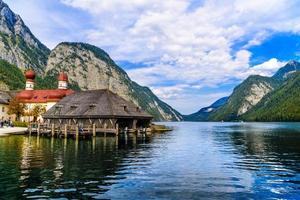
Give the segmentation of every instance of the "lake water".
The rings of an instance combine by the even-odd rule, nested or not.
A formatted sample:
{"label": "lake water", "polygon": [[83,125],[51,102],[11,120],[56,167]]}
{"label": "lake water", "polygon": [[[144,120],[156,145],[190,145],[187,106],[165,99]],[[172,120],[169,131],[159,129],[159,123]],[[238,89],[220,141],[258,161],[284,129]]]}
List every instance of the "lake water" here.
{"label": "lake water", "polygon": [[214,199],[300,199],[300,123],[167,123],[175,129],[165,134],[156,134],[149,137],[99,137],[87,140],[59,139],[30,136],[13,136],[0,138],[0,199],[40,199],[44,198],[75,199],[199,199],[207,198]]}

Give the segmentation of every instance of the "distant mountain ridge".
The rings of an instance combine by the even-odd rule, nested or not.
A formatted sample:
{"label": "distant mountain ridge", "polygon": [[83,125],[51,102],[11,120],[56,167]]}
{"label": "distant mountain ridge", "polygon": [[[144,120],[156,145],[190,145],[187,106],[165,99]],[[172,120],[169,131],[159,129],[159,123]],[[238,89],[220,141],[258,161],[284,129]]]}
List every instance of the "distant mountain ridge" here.
{"label": "distant mountain ridge", "polygon": [[184,121],[208,121],[209,119],[210,114],[218,108],[222,106],[228,101],[228,97],[224,97],[219,99],[209,106],[207,107],[201,108],[198,112],[188,115],[183,115]]}
{"label": "distant mountain ridge", "polygon": [[251,121],[300,121],[300,71],[295,72],[286,79],[282,85],[275,90],[271,92],[267,95],[256,105],[250,110],[241,117],[242,120]]}
{"label": "distant mountain ridge", "polygon": [[209,120],[216,121],[227,121],[238,120],[238,118],[249,110],[255,105],[267,94],[279,86],[279,81],[269,77],[265,77],[257,75],[251,75],[244,81],[234,89],[227,102],[227,103],[222,106],[210,115]]}
{"label": "distant mountain ridge", "polygon": [[288,76],[300,70],[300,63],[294,60],[293,60],[291,61],[290,61],[283,67],[278,70],[272,77],[272,78],[283,81],[284,79],[288,78]]}
{"label": "distant mountain ridge", "polygon": [[[229,121],[241,120],[254,121],[280,121],[280,119],[287,121],[294,121],[298,115],[289,108],[299,105],[296,98],[299,94],[300,90],[298,90],[298,79],[300,68],[300,63],[296,61],[290,61],[276,72],[272,77],[266,77],[255,75],[249,77],[239,85],[236,87],[226,103],[215,111],[209,116],[209,120],[214,121],[222,121],[220,120]],[[293,110],[298,112],[298,108]],[[284,98],[286,94],[288,98]]]}
{"label": "distant mountain ridge", "polygon": [[13,90],[23,89],[25,86],[23,72],[26,69],[33,68],[37,73],[35,89],[57,88],[57,82],[56,77],[59,71],[66,71],[70,78],[70,87],[75,90],[104,89],[109,89],[126,99],[133,102],[149,113],[153,115],[155,120],[160,121],[164,120],[171,121],[182,121],[182,115],[170,106],[161,100],[147,87],[143,87],[131,80],[127,74],[123,69],[116,65],[106,52],[99,48],[90,44],[66,42],[61,43],[51,51],[35,37],[24,23],[20,16],[16,14],[1,0],[0,1],[0,78],[0,89]]}

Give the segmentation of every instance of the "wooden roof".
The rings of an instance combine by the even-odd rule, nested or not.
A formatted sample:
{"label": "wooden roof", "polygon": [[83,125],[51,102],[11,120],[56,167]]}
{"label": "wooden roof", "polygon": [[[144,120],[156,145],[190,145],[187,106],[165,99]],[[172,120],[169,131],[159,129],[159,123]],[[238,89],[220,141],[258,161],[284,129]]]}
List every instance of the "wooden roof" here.
{"label": "wooden roof", "polygon": [[54,118],[65,118],[69,119],[74,118],[137,118],[152,119],[152,116],[143,111],[137,106],[133,103],[126,100],[108,90],[92,90],[90,91],[84,91],[76,92],[64,98],[46,112],[43,116],[45,119]]}

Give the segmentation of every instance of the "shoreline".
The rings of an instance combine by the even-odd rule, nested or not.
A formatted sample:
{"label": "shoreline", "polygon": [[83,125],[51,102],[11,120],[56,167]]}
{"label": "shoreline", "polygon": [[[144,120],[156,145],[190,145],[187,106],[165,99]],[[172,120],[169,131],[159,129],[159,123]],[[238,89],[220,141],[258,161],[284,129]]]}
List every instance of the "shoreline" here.
{"label": "shoreline", "polygon": [[15,135],[25,134],[25,132],[27,129],[28,128],[18,127],[2,127],[4,128],[0,128],[0,137],[4,136]]}

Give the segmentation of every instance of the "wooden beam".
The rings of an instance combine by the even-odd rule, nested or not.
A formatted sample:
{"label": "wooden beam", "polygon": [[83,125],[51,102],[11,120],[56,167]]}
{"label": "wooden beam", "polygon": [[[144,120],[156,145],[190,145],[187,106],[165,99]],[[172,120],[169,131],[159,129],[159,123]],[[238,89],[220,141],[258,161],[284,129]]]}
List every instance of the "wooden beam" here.
{"label": "wooden beam", "polygon": [[32,131],[32,124],[30,122],[29,127],[29,135],[31,135]]}
{"label": "wooden beam", "polygon": [[111,122],[112,127],[114,127],[114,123],[112,119],[109,119],[110,124]]}
{"label": "wooden beam", "polygon": [[79,127],[77,123],[76,125],[76,138],[78,138],[79,134]]}
{"label": "wooden beam", "polygon": [[119,133],[119,125],[120,124],[116,123],[116,135],[120,134]]}
{"label": "wooden beam", "polygon": [[40,123],[38,123],[37,131],[37,135],[40,135]]}
{"label": "wooden beam", "polygon": [[67,133],[68,125],[66,123],[64,126],[64,133],[66,139],[67,137]]}
{"label": "wooden beam", "polygon": [[137,121],[136,119],[133,120],[132,129],[136,129]]}
{"label": "wooden beam", "polygon": [[97,136],[96,135],[96,124],[94,122],[93,127],[93,137]]}
{"label": "wooden beam", "polygon": [[54,136],[55,132],[55,126],[53,122],[51,125],[51,130],[52,138]]}

